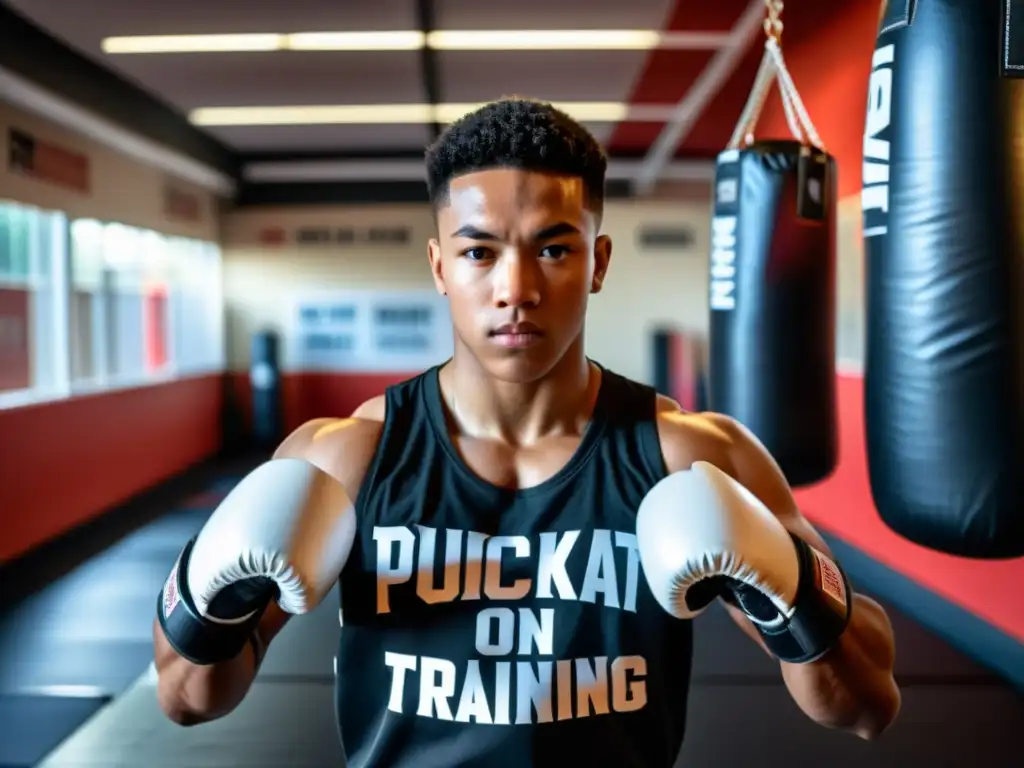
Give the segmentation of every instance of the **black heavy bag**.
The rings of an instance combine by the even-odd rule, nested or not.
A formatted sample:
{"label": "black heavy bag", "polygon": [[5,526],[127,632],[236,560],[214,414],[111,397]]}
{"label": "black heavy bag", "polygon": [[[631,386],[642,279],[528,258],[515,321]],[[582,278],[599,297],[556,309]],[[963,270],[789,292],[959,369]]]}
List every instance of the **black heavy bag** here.
{"label": "black heavy bag", "polygon": [[926,547],[971,558],[1010,557],[1024,555],[1024,516],[1020,487],[1024,378],[1021,374],[1020,269],[1024,246],[1024,143],[1024,81],[1011,79],[1021,72],[1021,20],[1021,3],[998,0],[925,0],[886,4],[873,57],[865,131],[862,202],[867,281],[865,387],[867,451],[872,493],[882,519],[897,533]]}
{"label": "black heavy bag", "polygon": [[[717,157],[710,263],[708,395],[710,409],[736,418],[760,439],[779,464],[791,486],[803,486],[825,479],[835,467],[837,451],[835,391],[835,303],[836,171],[834,159],[823,150],[783,62],[777,39],[770,36],[751,96],[727,150]],[[771,84],[776,77],[795,140],[753,141],[752,131]]]}
{"label": "black heavy bag", "polygon": [[265,450],[274,448],[283,439],[282,399],[278,336],[270,331],[261,331],[254,333],[251,342],[250,380],[252,400],[252,436],[254,447]]}
{"label": "black heavy bag", "polygon": [[837,440],[835,409],[835,163],[830,155],[794,141],[759,141],[742,150],[723,153],[718,157],[710,271],[710,409],[730,415],[746,426],[764,443],[794,487],[814,483],[828,476],[836,464]]}

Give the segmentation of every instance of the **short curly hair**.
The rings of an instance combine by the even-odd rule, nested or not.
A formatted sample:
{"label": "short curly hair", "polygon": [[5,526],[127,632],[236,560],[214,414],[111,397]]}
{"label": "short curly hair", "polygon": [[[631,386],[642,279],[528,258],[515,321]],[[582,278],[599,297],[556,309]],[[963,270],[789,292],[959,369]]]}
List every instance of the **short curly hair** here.
{"label": "short curly hair", "polygon": [[600,145],[590,132],[568,115],[548,103],[519,97],[507,97],[485,105],[450,125],[426,152],[427,183],[430,200],[435,209],[447,203],[450,181],[461,175],[494,168],[510,168],[582,178],[588,208],[600,215],[603,209],[607,158]]}

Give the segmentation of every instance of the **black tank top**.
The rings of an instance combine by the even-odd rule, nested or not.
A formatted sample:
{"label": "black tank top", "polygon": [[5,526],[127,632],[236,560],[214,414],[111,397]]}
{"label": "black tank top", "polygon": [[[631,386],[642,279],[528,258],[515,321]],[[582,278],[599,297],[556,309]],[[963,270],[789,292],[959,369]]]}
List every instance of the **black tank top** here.
{"label": "black tank top", "polygon": [[656,395],[652,389],[604,370],[594,415],[573,457],[555,476],[537,486],[515,491],[482,481],[461,459],[447,429],[436,368],[387,390],[385,420],[378,450],[357,498],[358,537],[341,579],[342,627],[337,663],[336,704],[342,742],[351,768],[564,767],[568,762],[622,768],[667,768],[675,763],[684,737],[692,642],[690,622],[671,619],[656,603],[641,572],[635,538],[635,512],[646,493],[665,473],[655,422]]}

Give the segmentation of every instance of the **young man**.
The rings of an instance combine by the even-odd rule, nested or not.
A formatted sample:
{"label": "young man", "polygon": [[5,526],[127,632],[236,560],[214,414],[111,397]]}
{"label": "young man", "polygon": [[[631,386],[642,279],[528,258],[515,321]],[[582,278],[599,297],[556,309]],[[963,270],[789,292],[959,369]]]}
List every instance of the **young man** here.
{"label": "young man", "polygon": [[606,158],[586,130],[548,105],[517,99],[492,103],[452,125],[426,155],[439,236],[428,245],[435,287],[449,298],[456,348],[452,359],[362,405],[349,419],[317,419],[292,433],[271,460],[243,480],[184,551],[159,599],[155,638],[161,707],[174,722],[191,725],[226,715],[244,698],[266,648],[290,615],[308,611],[340,580],[343,626],[337,661],[336,706],[350,766],[547,766],[571,759],[594,765],[664,767],[673,765],[683,741],[691,660],[691,617],[720,596],[741,628],[778,658],[787,687],[800,707],[815,721],[871,739],[892,723],[901,701],[892,677],[893,641],[887,617],[876,603],[851,591],[821,538],[801,515],[776,464],[749,432],[721,415],[683,413],[675,403],[590,361],[584,353],[585,307],[607,276],[613,245],[600,231]]}

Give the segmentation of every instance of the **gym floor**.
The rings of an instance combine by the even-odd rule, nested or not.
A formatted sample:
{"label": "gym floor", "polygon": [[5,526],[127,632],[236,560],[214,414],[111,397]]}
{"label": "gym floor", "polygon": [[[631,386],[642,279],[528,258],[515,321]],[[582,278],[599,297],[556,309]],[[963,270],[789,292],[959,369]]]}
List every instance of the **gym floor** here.
{"label": "gym floor", "polygon": [[[214,507],[248,467],[246,462],[208,464],[102,518],[94,524],[0,573],[0,768],[105,768],[342,766],[344,762],[334,722],[333,659],[338,632],[337,599],[329,599],[309,617],[290,623],[274,643],[250,695],[236,712],[220,721],[186,730],[165,720],[157,708],[152,667],[151,626],[156,595],[184,541],[198,531]],[[1023,765],[1024,696],[891,607],[898,643],[897,673],[903,692],[903,708],[898,724],[874,744],[815,726],[792,704],[774,664],[715,608],[698,621],[688,737],[679,764],[689,767],[730,768],[777,766],[879,766],[1009,767]]]}

